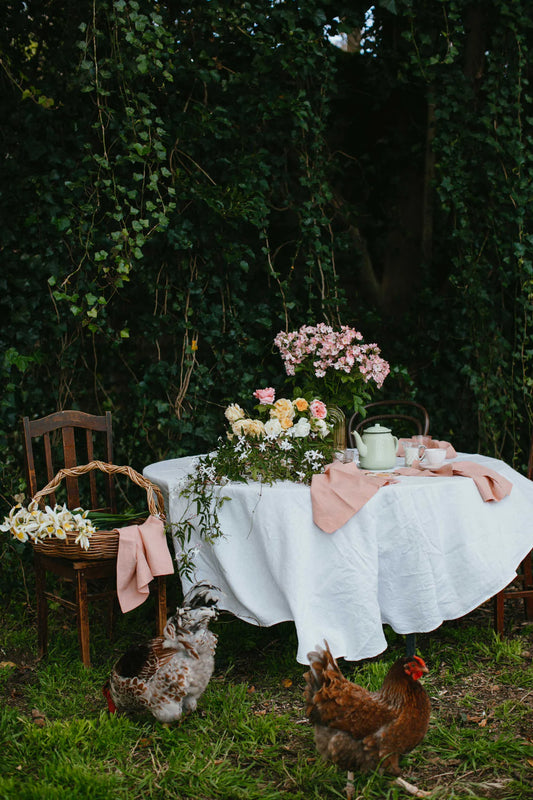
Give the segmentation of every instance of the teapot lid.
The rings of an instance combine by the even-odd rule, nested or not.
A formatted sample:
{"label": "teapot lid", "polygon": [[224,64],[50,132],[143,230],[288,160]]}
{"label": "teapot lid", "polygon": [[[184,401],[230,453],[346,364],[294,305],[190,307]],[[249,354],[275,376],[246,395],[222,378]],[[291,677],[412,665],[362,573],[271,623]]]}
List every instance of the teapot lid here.
{"label": "teapot lid", "polygon": [[370,427],[364,429],[364,433],[378,434],[391,433],[391,429],[377,423]]}

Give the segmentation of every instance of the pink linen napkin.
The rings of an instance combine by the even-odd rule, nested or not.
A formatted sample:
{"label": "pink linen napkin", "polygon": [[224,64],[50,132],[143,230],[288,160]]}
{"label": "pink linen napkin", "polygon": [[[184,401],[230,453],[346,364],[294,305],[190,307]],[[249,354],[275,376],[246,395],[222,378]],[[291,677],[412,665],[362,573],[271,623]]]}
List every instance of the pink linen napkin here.
{"label": "pink linen napkin", "polygon": [[119,537],[119,543],[117,561],[117,593],[121,609],[124,614],[142,604],[147,598],[149,594],[149,584],[155,576],[171,574],[175,571],[168,547],[162,520],[154,516],[149,516],[145,522],[140,525],[132,525],[118,529]]}
{"label": "pink linen napkin", "polygon": [[471,478],[475,483],[484,502],[493,501],[499,501],[511,493],[512,483],[491,468],[470,461],[460,461],[446,464],[435,470],[426,469],[422,470],[416,465],[420,462],[415,461],[413,467],[407,468],[399,468],[394,472],[405,475],[448,476],[457,475]]}
{"label": "pink linen napkin", "polygon": [[327,533],[332,533],[344,525],[382,486],[396,482],[392,476],[373,475],[360,470],[354,462],[343,463],[336,461],[326,466],[324,474],[313,475],[311,486],[311,496],[313,519],[316,525]]}
{"label": "pink linen napkin", "polygon": [[[457,457],[457,453],[455,449],[451,443],[447,441],[443,440],[431,440],[430,444],[426,447],[431,448],[446,448],[446,459],[449,459]],[[404,457],[404,441],[410,441],[410,439],[406,437],[400,439],[398,444],[397,455],[399,457]]]}

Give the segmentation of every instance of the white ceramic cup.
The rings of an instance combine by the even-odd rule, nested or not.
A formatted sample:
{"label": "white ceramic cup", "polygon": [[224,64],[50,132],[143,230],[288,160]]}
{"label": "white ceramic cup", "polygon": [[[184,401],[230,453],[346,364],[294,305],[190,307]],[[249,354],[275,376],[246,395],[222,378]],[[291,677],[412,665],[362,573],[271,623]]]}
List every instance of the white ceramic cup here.
{"label": "white ceramic cup", "polygon": [[447,452],[445,448],[428,448],[425,452],[423,460],[423,465],[425,466],[436,467],[441,466],[444,462],[446,458],[446,452]]}
{"label": "white ceramic cup", "polygon": [[415,460],[420,460],[423,456],[426,451],[426,446],[419,444],[405,443],[403,444],[404,452],[404,460],[405,466],[410,467],[412,466]]}

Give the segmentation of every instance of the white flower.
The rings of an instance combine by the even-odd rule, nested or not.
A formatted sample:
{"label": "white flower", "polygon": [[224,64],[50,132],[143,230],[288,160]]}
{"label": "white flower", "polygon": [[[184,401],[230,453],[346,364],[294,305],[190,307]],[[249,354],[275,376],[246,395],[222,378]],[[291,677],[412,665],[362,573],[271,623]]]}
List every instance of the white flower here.
{"label": "white flower", "polygon": [[279,442],[279,447],[281,450],[288,451],[293,449],[293,444],[285,438],[281,438]]}
{"label": "white flower", "polygon": [[240,419],[245,418],[245,413],[239,405],[234,403],[227,407],[225,411],[225,416],[227,420],[231,423],[233,423]]}
{"label": "white flower", "polygon": [[324,438],[329,435],[330,429],[326,422],[322,419],[312,418],[310,423],[312,431],[316,433],[322,438]]}
{"label": "white flower", "polygon": [[31,502],[27,510],[19,504],[11,509],[9,516],[5,518],[4,522],[0,527],[1,531],[10,531],[13,537],[22,542],[32,539],[34,541],[53,537],[64,540],[69,532],[78,532],[77,542],[86,550],[89,545],[89,538],[95,530],[91,522],[87,517],[88,512],[84,512],[80,509],[76,509],[77,514],[71,512],[64,506],[56,505],[53,509],[48,505],[43,512],[35,503]]}
{"label": "white flower", "polygon": [[316,450],[307,450],[304,455],[304,459],[309,462],[313,467],[317,467],[324,458],[323,454]]}
{"label": "white flower", "polygon": [[278,438],[281,434],[283,430],[280,422],[278,418],[273,417],[266,422],[264,427],[267,438],[272,439]]}
{"label": "white flower", "polygon": [[248,444],[244,435],[239,435],[237,441],[237,442],[234,447],[235,451],[235,452],[239,452],[243,450],[244,449],[248,449]]}
{"label": "white flower", "polygon": [[298,438],[303,438],[308,437],[311,431],[311,427],[310,423],[308,419],[302,417],[298,421],[287,433],[287,435]]}
{"label": "white flower", "polygon": [[199,466],[199,473],[209,481],[214,481],[216,477],[216,468],[214,464],[203,464]]}

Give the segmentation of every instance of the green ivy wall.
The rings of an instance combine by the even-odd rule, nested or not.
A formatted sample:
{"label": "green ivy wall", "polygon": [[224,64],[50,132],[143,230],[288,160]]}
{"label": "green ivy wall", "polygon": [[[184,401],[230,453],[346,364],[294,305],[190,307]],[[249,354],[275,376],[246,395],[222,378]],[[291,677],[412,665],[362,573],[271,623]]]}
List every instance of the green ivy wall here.
{"label": "green ivy wall", "polygon": [[[530,93],[532,26],[527,2],[389,1],[370,6],[366,3],[197,0],[193,3],[110,0],[7,3],[0,38],[1,195],[0,358],[0,445],[4,510],[24,486],[20,417],[41,416],[60,408],[113,412],[117,460],[139,469],[153,460],[210,449],[223,427],[223,407],[229,400],[247,403],[258,385],[283,385],[282,365],[271,344],[277,331],[323,320],[357,326],[394,366],[382,396],[415,396],[429,408],[434,434],[451,438],[460,450],[483,450],[524,468],[531,431],[532,338],[531,121]],[[344,33],[360,44],[351,53],[334,48],[326,34]]]}

